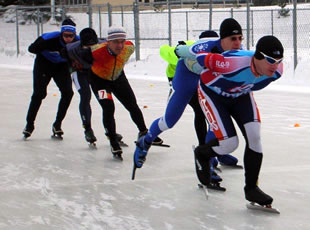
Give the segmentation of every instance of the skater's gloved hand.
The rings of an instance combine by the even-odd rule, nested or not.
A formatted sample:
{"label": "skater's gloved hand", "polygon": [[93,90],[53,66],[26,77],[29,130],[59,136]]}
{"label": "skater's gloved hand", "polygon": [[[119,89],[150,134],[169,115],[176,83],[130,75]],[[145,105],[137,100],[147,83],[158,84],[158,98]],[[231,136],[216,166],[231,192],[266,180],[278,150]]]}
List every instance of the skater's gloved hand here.
{"label": "skater's gloved hand", "polygon": [[66,59],[69,60],[70,59],[66,48],[62,48],[60,51],[60,55],[61,57]]}
{"label": "skater's gloved hand", "polygon": [[186,45],[187,44],[183,41],[178,41],[178,43],[174,50],[175,55],[178,57],[179,60],[180,57],[177,51],[178,50],[178,46],[182,45]]}
{"label": "skater's gloved hand", "polygon": [[220,73],[225,71],[229,66],[229,62],[225,61],[225,60],[224,56],[220,54],[209,53],[205,56],[204,63],[205,67],[211,70],[211,71],[218,72]]}

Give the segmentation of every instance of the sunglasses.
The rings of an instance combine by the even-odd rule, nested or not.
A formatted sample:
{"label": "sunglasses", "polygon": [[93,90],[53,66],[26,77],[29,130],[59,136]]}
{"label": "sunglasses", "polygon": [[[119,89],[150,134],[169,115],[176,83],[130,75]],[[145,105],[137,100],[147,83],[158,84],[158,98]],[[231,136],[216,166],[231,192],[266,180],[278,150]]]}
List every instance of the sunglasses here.
{"label": "sunglasses", "polygon": [[232,41],[236,41],[237,40],[242,41],[243,40],[243,36],[238,36],[240,37],[230,37],[231,42]]}
{"label": "sunglasses", "polygon": [[273,65],[274,64],[280,64],[282,62],[283,58],[279,59],[275,59],[267,55],[262,52],[259,53],[263,55],[265,59],[268,63]]}
{"label": "sunglasses", "polygon": [[63,37],[66,38],[74,38],[75,34],[69,34],[63,33]]}

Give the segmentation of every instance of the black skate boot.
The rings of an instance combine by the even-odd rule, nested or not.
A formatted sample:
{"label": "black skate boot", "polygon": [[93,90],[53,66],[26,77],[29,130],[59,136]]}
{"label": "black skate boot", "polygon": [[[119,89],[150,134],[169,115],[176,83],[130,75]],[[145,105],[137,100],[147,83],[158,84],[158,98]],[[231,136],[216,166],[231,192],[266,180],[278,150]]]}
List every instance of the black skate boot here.
{"label": "black skate boot", "polygon": [[124,147],[128,147],[128,143],[127,145],[123,140],[122,142],[123,136],[121,134],[117,133],[116,134],[116,138],[119,143],[119,145]]}
{"label": "black skate boot", "polygon": [[113,137],[109,136],[110,141],[111,151],[113,155],[114,158],[116,159],[123,160],[122,155],[123,152],[118,141],[116,140],[116,136]]}
{"label": "black skate boot", "polygon": [[[123,136],[121,134],[117,133],[116,134],[116,139],[119,143],[119,145],[124,147],[128,147],[128,143],[127,145],[123,140],[122,142]],[[106,137],[107,135],[108,140],[110,140],[110,138],[108,134],[109,133],[105,133]]]}
{"label": "black skate boot", "polygon": [[[152,145],[166,147],[170,147],[170,145],[164,144],[163,145],[163,140],[161,138],[157,137],[153,140]],[[147,134],[148,130],[144,130],[146,131],[142,131],[138,133],[138,135],[137,142],[140,138],[141,137]]]}
{"label": "black skate boot", "polygon": [[193,147],[195,159],[195,163],[196,173],[199,180],[202,185],[207,187],[208,188],[220,191],[226,191],[226,188],[222,187],[221,187],[220,183],[223,179],[217,175],[214,170],[212,165],[211,164],[211,158],[217,156],[217,154],[212,150],[212,146],[214,146],[218,144],[217,140],[212,140],[214,141],[210,141],[208,144],[202,145],[201,145],[195,148],[193,145]]}
{"label": "black skate boot", "polygon": [[200,151],[199,152],[199,147],[195,148],[193,146],[195,161],[195,166],[197,177],[201,184],[206,186],[210,185],[211,181],[210,158],[211,157],[205,156],[208,154],[205,154]]}
{"label": "black skate boot", "polygon": [[90,128],[86,128],[84,132],[86,141],[89,142],[89,146],[92,147],[96,147],[96,143],[94,143],[98,140],[97,139],[94,134],[93,130]]}
{"label": "black skate boot", "polygon": [[58,139],[61,140],[63,139],[62,135],[64,134],[63,130],[61,128],[61,124],[55,122],[52,127],[52,131],[53,133],[52,138]]}
{"label": "black skate boot", "polygon": [[244,190],[245,194],[245,198],[249,201],[251,202],[246,205],[246,207],[249,209],[256,210],[273,213],[280,214],[280,211],[272,206],[273,198],[266,194],[257,186],[253,188],[248,188],[245,186]]}
{"label": "black skate boot", "polygon": [[273,198],[266,194],[257,186],[253,188],[249,188],[245,187],[244,189],[245,195],[246,200],[256,203],[262,206],[264,206],[271,205],[273,201]]}
{"label": "black skate boot", "polygon": [[163,144],[163,140],[161,138],[157,137],[156,137],[152,143],[152,145],[159,145],[159,146]]}
{"label": "black skate boot", "polygon": [[117,133],[116,134],[116,138],[119,143],[123,138],[123,136],[121,134]]}
{"label": "black skate boot", "polygon": [[32,133],[34,129],[34,125],[32,124],[28,124],[28,122],[25,128],[22,133],[23,133],[24,137],[24,139],[26,139],[31,136]]}

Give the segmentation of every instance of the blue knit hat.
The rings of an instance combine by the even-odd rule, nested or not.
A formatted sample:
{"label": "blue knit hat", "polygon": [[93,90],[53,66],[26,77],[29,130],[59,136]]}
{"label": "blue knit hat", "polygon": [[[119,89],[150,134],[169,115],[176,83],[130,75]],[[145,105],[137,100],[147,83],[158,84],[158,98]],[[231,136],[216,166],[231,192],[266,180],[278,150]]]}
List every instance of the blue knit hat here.
{"label": "blue knit hat", "polygon": [[76,24],[70,19],[69,18],[65,19],[62,23],[61,29],[61,33],[65,32],[69,32],[76,33]]}

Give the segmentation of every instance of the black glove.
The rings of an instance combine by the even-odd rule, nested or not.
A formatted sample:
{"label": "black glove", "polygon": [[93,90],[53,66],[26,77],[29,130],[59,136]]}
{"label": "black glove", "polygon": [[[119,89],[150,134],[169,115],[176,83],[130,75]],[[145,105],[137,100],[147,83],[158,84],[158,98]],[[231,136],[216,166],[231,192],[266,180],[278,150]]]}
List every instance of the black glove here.
{"label": "black glove", "polygon": [[60,55],[61,57],[66,59],[69,60],[70,59],[68,53],[67,49],[66,48],[67,47],[62,48],[60,51]]}
{"label": "black glove", "polygon": [[174,50],[174,52],[178,59],[181,57],[176,53],[176,48],[181,45],[185,45],[187,44],[183,41],[178,41],[178,43]]}

